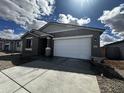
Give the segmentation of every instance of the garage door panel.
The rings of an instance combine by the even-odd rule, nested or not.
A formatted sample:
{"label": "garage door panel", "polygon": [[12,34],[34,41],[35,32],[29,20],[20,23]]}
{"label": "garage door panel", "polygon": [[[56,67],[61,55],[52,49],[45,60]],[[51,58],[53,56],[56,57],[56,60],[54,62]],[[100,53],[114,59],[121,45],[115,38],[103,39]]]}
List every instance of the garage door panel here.
{"label": "garage door panel", "polygon": [[87,37],[89,38],[84,37],[86,38],[77,38],[71,39],[73,38],[69,39],[60,39],[54,40],[54,56],[68,57],[75,58],[85,59],[89,59],[91,55],[91,38]]}

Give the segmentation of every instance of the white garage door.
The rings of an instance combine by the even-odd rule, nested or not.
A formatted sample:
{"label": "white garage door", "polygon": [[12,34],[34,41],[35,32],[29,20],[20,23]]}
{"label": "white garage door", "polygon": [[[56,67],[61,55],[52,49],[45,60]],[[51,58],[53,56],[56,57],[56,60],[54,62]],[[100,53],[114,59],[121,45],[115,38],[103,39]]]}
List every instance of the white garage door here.
{"label": "white garage door", "polygon": [[69,37],[55,38],[54,41],[54,56],[67,57],[73,58],[86,59],[90,59],[91,55],[91,36],[76,36],[74,37]]}

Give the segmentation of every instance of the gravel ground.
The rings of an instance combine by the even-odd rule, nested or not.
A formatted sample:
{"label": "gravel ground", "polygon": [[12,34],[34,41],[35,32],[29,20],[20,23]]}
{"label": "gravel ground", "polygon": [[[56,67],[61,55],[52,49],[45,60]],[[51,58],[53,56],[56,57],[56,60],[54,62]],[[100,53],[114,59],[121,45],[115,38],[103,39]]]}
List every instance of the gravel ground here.
{"label": "gravel ground", "polygon": [[98,83],[101,91],[101,93],[124,93],[124,81],[116,79],[110,79],[106,77],[97,76]]}

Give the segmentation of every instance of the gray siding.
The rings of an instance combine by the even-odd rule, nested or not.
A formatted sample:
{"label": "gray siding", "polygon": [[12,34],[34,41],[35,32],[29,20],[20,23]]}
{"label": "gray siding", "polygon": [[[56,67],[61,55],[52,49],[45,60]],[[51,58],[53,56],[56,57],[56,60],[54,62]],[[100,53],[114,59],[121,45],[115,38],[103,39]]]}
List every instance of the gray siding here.
{"label": "gray siding", "polygon": [[[38,55],[38,38],[32,35],[29,34],[25,36],[22,40],[22,52],[24,56],[27,56]],[[26,50],[26,38],[29,38],[27,37],[32,37],[32,50]]]}

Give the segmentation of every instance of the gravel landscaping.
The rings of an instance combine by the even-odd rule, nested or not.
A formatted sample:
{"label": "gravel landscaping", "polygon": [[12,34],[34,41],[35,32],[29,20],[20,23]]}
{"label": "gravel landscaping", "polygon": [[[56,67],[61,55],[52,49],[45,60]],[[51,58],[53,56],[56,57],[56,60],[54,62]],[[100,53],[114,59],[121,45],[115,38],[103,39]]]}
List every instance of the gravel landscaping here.
{"label": "gravel landscaping", "polygon": [[[101,93],[124,93],[124,80],[120,80],[115,70],[118,69],[119,70],[120,68],[120,71],[123,71],[124,66],[124,62],[123,64],[124,61],[119,61],[109,60],[104,60],[104,63],[102,60],[102,63],[96,62],[95,61],[93,62],[92,63],[94,67],[96,73],[97,73],[96,77],[97,76],[98,83],[101,91]],[[116,69],[114,69],[115,67]],[[102,73],[104,74],[101,74]]]}
{"label": "gravel landscaping", "polygon": [[104,77],[98,76],[97,77],[98,82],[101,92],[102,93],[124,93],[124,81],[116,79],[110,79],[106,77],[102,76]]}

